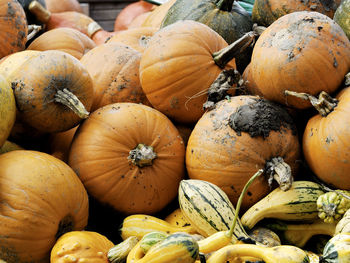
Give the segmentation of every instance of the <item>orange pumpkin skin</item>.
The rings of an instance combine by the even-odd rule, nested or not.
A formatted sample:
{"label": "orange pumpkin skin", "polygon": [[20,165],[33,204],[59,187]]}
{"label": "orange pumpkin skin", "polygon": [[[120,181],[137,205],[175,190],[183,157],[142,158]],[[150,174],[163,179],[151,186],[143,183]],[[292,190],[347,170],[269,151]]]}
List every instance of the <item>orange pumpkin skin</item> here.
{"label": "orange pumpkin skin", "polygon": [[24,50],[27,39],[28,30],[27,29],[27,22],[25,13],[22,7],[17,0],[0,0],[0,39],[1,43],[0,48],[0,59],[5,56],[16,52]]}
{"label": "orange pumpkin skin", "polygon": [[[73,140],[69,157],[69,165],[76,171],[89,193],[101,202],[111,205],[116,210],[125,214],[145,213],[150,214],[160,211],[172,200],[176,197],[180,180],[184,178],[184,158],[185,150],[183,141],[174,125],[162,114],[158,111],[145,105],[130,103],[115,103],[101,108],[92,113],[89,118],[81,124]],[[139,167],[128,160],[131,150],[141,143],[152,147],[157,156],[150,166]]]}
{"label": "orange pumpkin skin", "polygon": [[50,12],[55,13],[70,11],[80,12],[81,13],[83,12],[78,0],[45,0],[46,6],[46,7]]}
{"label": "orange pumpkin skin", "polygon": [[58,239],[51,252],[50,263],[62,263],[73,262],[96,263],[108,263],[107,252],[115,245],[104,236],[96,232],[88,231],[72,231],[65,234]]}
{"label": "orange pumpkin skin", "polygon": [[89,52],[82,57],[81,61],[88,71],[93,80],[93,86],[94,92],[93,103],[91,109],[93,111],[103,106],[118,102],[126,102],[141,103],[150,105],[141,87],[139,76],[139,67],[141,56],[141,54],[135,50],[127,46],[116,43],[108,43],[99,46]]}
{"label": "orange pumpkin skin", "polygon": [[[205,25],[195,21],[186,20],[184,21],[179,21],[158,31],[150,40],[147,47],[142,55],[140,65],[140,77],[141,85],[148,99],[154,108],[162,112],[179,123],[195,123],[201,116],[204,112],[203,107],[203,103],[207,100],[207,95],[195,96],[206,91],[218,76],[222,70],[220,67],[215,64],[212,54],[222,49],[228,45],[224,39],[212,29]],[[225,65],[225,69],[236,68],[234,59]]]}
{"label": "orange pumpkin skin", "polygon": [[251,67],[249,63],[248,65],[245,69],[242,75],[242,77],[245,83],[244,84],[245,87],[248,94],[253,95],[263,96],[262,95],[260,91],[259,93],[259,90],[256,85],[255,81],[252,79],[252,75],[250,71],[250,69]]}
{"label": "orange pumpkin skin", "polygon": [[143,13],[134,18],[131,22],[128,27],[128,29],[142,27],[143,24],[147,18],[152,12],[153,11],[149,11],[144,13]]}
{"label": "orange pumpkin skin", "polygon": [[143,27],[154,27],[159,29],[161,25],[162,21],[170,8],[176,1],[177,0],[168,0],[168,1],[154,8],[141,25]]}
{"label": "orange pumpkin skin", "polygon": [[120,31],[108,40],[107,43],[121,43],[131,47],[136,50],[142,53],[144,51],[148,44],[148,42],[152,36],[156,33],[158,29],[157,28],[145,27],[140,27],[136,28],[133,28],[121,31]]}
{"label": "orange pumpkin skin", "polygon": [[90,23],[94,22],[95,21],[91,18],[81,13],[73,11],[69,11],[65,12],[57,13],[52,13],[50,17],[50,18],[46,24],[47,28],[47,30],[51,30],[57,28],[64,27],[68,27],[73,28],[87,35],[88,35],[88,27]]}
{"label": "orange pumpkin skin", "polygon": [[350,111],[350,88],[346,88],[337,95],[338,103],[334,110],[325,117],[323,117],[319,114],[316,115],[309,120],[306,126],[303,137],[303,151],[307,163],[316,176],[326,183],[340,189],[350,190],[349,172],[350,168],[350,158],[348,149],[350,137],[350,128],[348,122]]}
{"label": "orange pumpkin skin", "polygon": [[75,133],[78,127],[79,126],[77,126],[73,128],[63,132],[55,133],[50,134],[49,141],[49,153],[53,156],[65,162],[66,163],[68,163],[68,159],[70,147],[71,144]]}
{"label": "orange pumpkin skin", "polygon": [[88,215],[88,197],[84,187],[79,179],[70,167],[61,161],[45,153],[25,150],[18,150],[2,154],[0,158],[0,183],[1,187],[0,220],[0,257],[9,263],[28,262],[48,263],[50,256],[50,252],[58,237],[66,231],[81,230],[87,225]]}
{"label": "orange pumpkin skin", "polygon": [[36,50],[40,51],[51,50],[59,50],[67,53],[73,56],[78,59],[81,59],[82,56],[90,50],[94,48],[96,45],[88,36],[75,29],[71,28],[57,28],[52,30],[51,30],[44,33],[38,37],[28,46],[27,50]]}
{"label": "orange pumpkin skin", "polygon": [[[190,136],[186,150],[186,166],[188,174],[191,179],[198,179],[208,181],[217,185],[226,193],[233,204],[236,204],[242,190],[247,181],[260,169],[265,169],[267,162],[276,157],[282,157],[286,163],[290,165],[293,174],[295,175],[297,171],[297,161],[300,153],[298,137],[291,129],[284,127],[277,131],[271,130],[267,138],[263,138],[262,136],[252,137],[246,132],[242,132],[238,133],[230,126],[229,122],[231,115],[237,111],[240,106],[255,103],[260,98],[256,96],[236,96],[219,102],[214,109],[205,113],[195,126]],[[270,189],[267,181],[267,177],[263,176],[253,182],[243,200],[242,209],[245,210],[269,193]]]}
{"label": "orange pumpkin skin", "polygon": [[263,32],[257,41],[254,48],[251,61],[250,72],[260,93],[267,99],[300,109],[302,109],[312,106],[308,102],[289,96],[284,95],[284,90],[291,90],[297,92],[305,92],[311,95],[316,95],[322,91],[329,93],[333,92],[339,87],[343,80],[345,75],[350,69],[350,42],[341,28],[332,20],[328,17],[320,13],[303,11],[304,12],[295,12],[284,16],[277,20]]}

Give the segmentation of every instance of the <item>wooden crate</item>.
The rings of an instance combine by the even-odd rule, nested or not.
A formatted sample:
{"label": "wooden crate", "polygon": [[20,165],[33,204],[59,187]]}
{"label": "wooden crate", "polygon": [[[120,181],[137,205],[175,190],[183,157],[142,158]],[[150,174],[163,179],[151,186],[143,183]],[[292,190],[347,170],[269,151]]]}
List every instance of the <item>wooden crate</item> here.
{"label": "wooden crate", "polygon": [[123,8],[127,5],[136,1],[137,0],[79,0],[80,3],[85,5],[86,3],[88,6],[88,15],[101,25],[105,30],[109,31],[113,31],[114,27],[114,23],[117,16]]}

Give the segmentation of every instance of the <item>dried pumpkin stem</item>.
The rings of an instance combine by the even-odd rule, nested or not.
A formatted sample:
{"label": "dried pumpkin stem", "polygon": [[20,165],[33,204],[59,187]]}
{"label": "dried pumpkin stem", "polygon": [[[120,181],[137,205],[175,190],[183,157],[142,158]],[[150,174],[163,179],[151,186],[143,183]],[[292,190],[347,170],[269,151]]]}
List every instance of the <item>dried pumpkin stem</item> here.
{"label": "dried pumpkin stem", "polygon": [[320,93],[318,98],[309,94],[305,93],[300,93],[292,91],[286,90],[284,95],[293,96],[304,100],[308,100],[317,111],[324,117],[325,117],[331,112],[332,112],[337,105],[338,104],[338,100],[334,98],[333,98],[327,93],[323,91]]}
{"label": "dried pumpkin stem", "polygon": [[28,25],[28,30],[29,34],[27,36],[27,41],[30,41],[42,28],[42,26],[38,25]]}
{"label": "dried pumpkin stem", "polygon": [[94,21],[94,22],[89,23],[88,25],[87,32],[89,37],[92,38],[93,35],[97,32],[101,30],[102,30],[102,28],[98,23]]}
{"label": "dried pumpkin stem", "polygon": [[269,176],[268,182],[271,187],[273,179],[275,179],[279,185],[280,189],[284,191],[286,191],[290,189],[292,185],[293,181],[293,177],[292,175],[290,166],[285,162],[284,161],[282,157],[276,157],[271,159],[271,161],[267,162],[266,165],[266,172]]}
{"label": "dried pumpkin stem", "polygon": [[29,4],[28,9],[31,13],[35,15],[36,19],[42,23],[46,24],[49,21],[51,17],[51,12],[49,11],[37,1],[33,1]]}
{"label": "dried pumpkin stem", "polygon": [[136,148],[130,151],[129,154],[128,159],[135,165],[141,168],[147,166],[151,166],[153,162],[153,161],[157,156],[152,146],[148,146],[144,144],[138,144]]}
{"label": "dried pumpkin stem", "polygon": [[140,47],[141,46],[146,48],[147,47],[149,42],[151,38],[151,36],[141,36],[139,40]]}
{"label": "dried pumpkin stem", "polygon": [[62,104],[68,107],[81,118],[85,119],[89,116],[89,112],[87,111],[85,107],[79,99],[71,92],[67,89],[65,88],[62,90],[57,90],[56,95],[55,93],[54,101]]}
{"label": "dried pumpkin stem", "polygon": [[224,11],[231,12],[234,0],[216,0],[215,3],[218,9],[222,11]]}

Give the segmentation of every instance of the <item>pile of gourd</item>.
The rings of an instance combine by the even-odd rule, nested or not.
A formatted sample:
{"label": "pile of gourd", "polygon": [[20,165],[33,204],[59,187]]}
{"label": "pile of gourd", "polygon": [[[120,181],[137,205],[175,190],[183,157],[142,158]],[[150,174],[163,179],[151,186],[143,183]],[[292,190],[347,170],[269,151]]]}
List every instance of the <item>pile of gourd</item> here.
{"label": "pile of gourd", "polygon": [[[125,262],[129,263],[206,262],[210,263],[241,262],[291,263],[314,262],[333,263],[350,262],[350,68],[350,0],[337,1],[225,0],[170,0],[164,3],[138,1],[125,7],[115,20],[115,32],[105,31],[96,21],[84,14],[76,0],[48,0],[34,1],[0,0],[0,235],[0,259],[8,263]],[[92,208],[97,205],[103,207],[105,214]]]}

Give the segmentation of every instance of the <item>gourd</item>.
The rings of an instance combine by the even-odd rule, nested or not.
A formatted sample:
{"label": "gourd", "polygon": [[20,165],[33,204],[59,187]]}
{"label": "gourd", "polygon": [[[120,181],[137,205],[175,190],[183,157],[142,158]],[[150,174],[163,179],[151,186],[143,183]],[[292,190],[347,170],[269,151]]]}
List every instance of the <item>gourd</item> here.
{"label": "gourd", "polygon": [[0,59],[10,54],[18,52],[24,50],[27,39],[27,35],[28,33],[26,16],[23,8],[18,1],[14,0],[0,0],[0,37],[1,41],[0,52]]}
{"label": "gourd", "polygon": [[272,247],[281,245],[281,241],[280,238],[275,232],[268,228],[259,226],[261,227],[255,227],[248,232],[249,236],[254,240],[259,243],[264,245],[268,247]]}
{"label": "gourd", "polygon": [[302,11],[288,14],[278,19],[265,30],[256,41],[251,59],[249,74],[252,74],[250,78],[254,80],[259,93],[265,98],[294,108],[303,109],[311,107],[310,103],[285,94],[285,90],[297,92],[306,92],[314,96],[318,95],[322,91],[329,93],[336,91],[340,87],[345,75],[350,70],[350,42],[343,31],[338,24],[328,17],[318,12],[312,12]]}
{"label": "gourd", "polygon": [[350,233],[339,233],[333,237],[329,240],[324,248],[322,256],[320,258],[320,263],[345,263],[350,261]]}
{"label": "gourd", "polygon": [[141,87],[139,76],[139,69],[141,54],[135,50],[122,44],[116,43],[109,43],[100,45],[91,50],[82,57],[80,61],[86,68],[93,80],[93,88],[94,92],[91,110],[92,111],[109,104],[120,102],[124,102],[141,103],[146,105],[150,105]]}
{"label": "gourd", "polygon": [[340,4],[336,11],[334,15],[334,21],[340,25],[340,26],[344,31],[349,39],[350,39],[350,1],[348,0],[343,0]]}
{"label": "gourd", "polygon": [[13,142],[6,140],[0,149],[0,154],[1,154],[12,151],[17,150],[24,150],[24,148],[17,144]]}
{"label": "gourd", "polygon": [[0,205],[0,214],[1,222],[0,227],[1,237],[0,258],[5,259],[8,263],[29,262],[37,262],[44,263],[49,262],[50,252],[58,237],[69,231],[85,229],[88,219],[88,195],[83,185],[77,176],[69,166],[58,159],[42,152],[25,150],[16,150],[0,155],[0,181],[2,201]]}
{"label": "gourd", "polygon": [[118,211],[127,214],[152,214],[161,210],[176,197],[179,183],[184,176],[184,157],[185,151],[183,141],[175,127],[169,119],[157,110],[141,104],[131,103],[113,103],[96,110],[80,125],[72,143],[69,158],[69,164],[78,174],[90,194],[103,203],[108,204]]}
{"label": "gourd", "polygon": [[128,255],[132,249],[132,248],[136,246],[139,241],[139,239],[138,238],[134,236],[130,236],[130,237],[121,242],[110,249],[107,254],[108,260],[111,263],[124,263],[126,260]]}
{"label": "gourd", "polygon": [[350,209],[348,209],[344,214],[342,218],[337,224],[336,226],[335,233],[336,234],[350,232]]}
{"label": "gourd", "polygon": [[153,246],[167,238],[169,235],[164,232],[156,231],[148,233],[145,235],[144,235],[140,241],[140,247],[145,255]]}
{"label": "gourd", "polygon": [[343,215],[350,207],[350,192],[343,190],[338,190],[334,191],[330,191],[320,196],[317,200],[317,207],[319,212],[318,215],[324,222],[329,223],[333,223],[340,220]]}
{"label": "gourd", "polygon": [[83,13],[83,11],[80,5],[78,0],[45,0],[46,6],[48,10],[49,11],[53,13],[57,13],[69,11],[73,11]]}
{"label": "gourd", "polygon": [[174,226],[184,227],[187,226],[191,226],[191,224],[184,215],[181,209],[182,208],[178,208],[176,209],[168,215],[166,216],[164,220],[170,224]]}
{"label": "gourd", "polygon": [[107,255],[108,252],[114,245],[108,238],[96,232],[90,231],[72,231],[63,235],[58,239],[56,243],[52,249],[50,259],[50,263],[82,262],[91,263],[103,263],[108,262]]}

